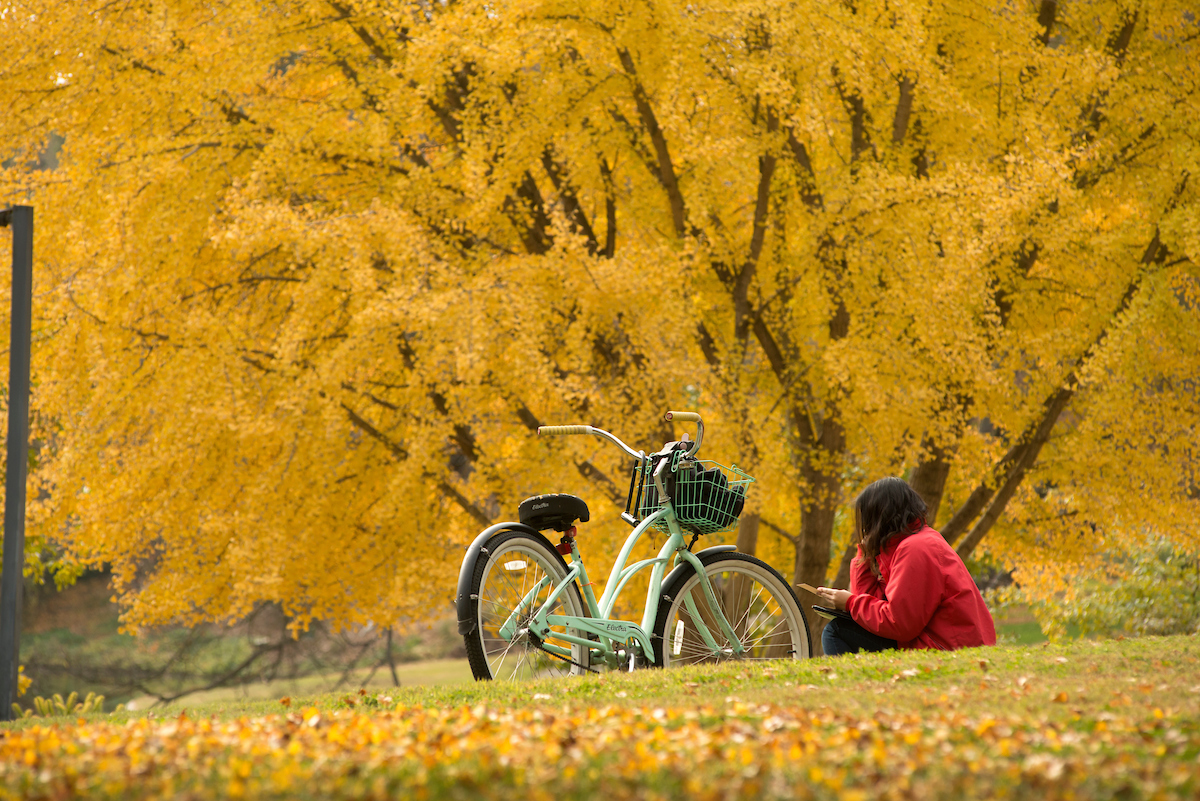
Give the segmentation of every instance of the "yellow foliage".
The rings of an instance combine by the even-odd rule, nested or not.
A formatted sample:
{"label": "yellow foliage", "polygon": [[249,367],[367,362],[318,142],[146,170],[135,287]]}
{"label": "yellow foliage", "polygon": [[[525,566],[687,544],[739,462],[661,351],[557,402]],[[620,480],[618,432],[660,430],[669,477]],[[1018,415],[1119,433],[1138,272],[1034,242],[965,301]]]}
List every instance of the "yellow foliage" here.
{"label": "yellow foliage", "polygon": [[[1152,0],[1133,9],[1110,0],[1056,4],[864,3],[547,0],[419,5],[381,0],[101,2],[18,0],[0,12],[0,82],[10,103],[0,123],[0,200],[36,205],[34,408],[41,453],[31,476],[30,532],[64,550],[63,571],[110,564],[131,625],[241,617],[262,601],[279,602],[299,629],[315,618],[384,625],[446,610],[463,546],[485,523],[513,518],[517,501],[535,492],[576,491],[594,508],[584,547],[595,562],[619,536],[628,464],[591,443],[536,440],[537,423],[592,422],[650,449],[672,436],[659,417],[665,408],[698,408],[710,424],[708,453],[759,477],[749,511],[763,515],[759,552],[813,584],[836,572],[849,532],[844,506],[868,480],[940,466],[941,522],[1015,475],[983,515],[983,547],[1009,566],[1084,562],[1105,537],[1137,536],[1147,528],[1195,545],[1198,355],[1197,96],[1200,39],[1192,2]],[[1054,408],[1045,439],[1025,462],[1002,460]]]}

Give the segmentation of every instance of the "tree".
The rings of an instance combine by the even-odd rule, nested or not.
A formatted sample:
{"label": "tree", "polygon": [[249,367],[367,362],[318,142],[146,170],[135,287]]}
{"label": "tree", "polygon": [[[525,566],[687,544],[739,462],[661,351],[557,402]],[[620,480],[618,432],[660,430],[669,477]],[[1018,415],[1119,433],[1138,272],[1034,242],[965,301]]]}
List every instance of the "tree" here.
{"label": "tree", "polygon": [[[76,563],[111,563],[132,624],[244,616],[260,600],[279,601],[300,627],[313,618],[387,623],[445,601],[463,541],[529,493],[562,489],[623,506],[628,464],[592,444],[536,441],[538,423],[585,420],[652,444],[673,436],[660,420],[665,407],[699,407],[713,424],[708,454],[731,455],[761,479],[747,524],[767,523],[761,551],[810,584],[846,578],[846,505],[863,483],[893,471],[909,473],[965,557],[980,546],[1029,572],[1095,536],[1135,536],[1143,527],[1194,538],[1168,510],[1196,509],[1194,441],[1196,410],[1196,140],[1197,22],[1185,3],[957,5],[524,1],[500,5],[313,2],[201,4],[22,4],[2,21],[11,59],[2,76],[17,98],[5,126],[3,196],[29,191],[44,206],[43,331],[35,404],[57,428],[39,478],[48,489],[34,521]],[[51,134],[65,137],[60,169],[32,174],[21,167]],[[601,526],[603,544],[625,532]]]}

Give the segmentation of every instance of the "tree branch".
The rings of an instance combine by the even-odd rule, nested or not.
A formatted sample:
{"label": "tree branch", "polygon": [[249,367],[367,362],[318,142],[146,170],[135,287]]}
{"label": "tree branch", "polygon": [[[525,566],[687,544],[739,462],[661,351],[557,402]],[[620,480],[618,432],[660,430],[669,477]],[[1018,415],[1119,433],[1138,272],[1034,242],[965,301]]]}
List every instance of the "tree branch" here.
{"label": "tree branch", "polygon": [[804,145],[796,137],[793,129],[788,129],[788,144],[799,167],[799,177],[801,185],[801,200],[811,211],[820,211],[824,209],[823,197],[816,187],[814,170],[810,158]]}
{"label": "tree branch", "polygon": [[[1058,388],[1043,404],[1043,414],[1026,428],[1020,439],[990,473],[1003,478],[994,492],[986,481],[977,486],[955,518],[943,533],[951,544],[973,517],[965,507],[969,504],[982,508],[987,503],[987,510],[956,549],[962,558],[967,558],[996,522],[1028,471],[1033,467],[1059,416],[1078,390],[1078,375],[1083,366],[1103,347],[1120,316],[1128,310],[1154,265],[1165,260],[1166,251],[1157,229],[1140,262],[1140,269],[1125,291],[1106,325],[1078,358],[1073,368]],[[1189,176],[1185,173],[1168,208],[1172,207],[1186,185]]]}
{"label": "tree branch", "polygon": [[548,145],[543,151],[541,159],[544,168],[551,180],[562,204],[563,210],[571,226],[572,232],[582,234],[587,239],[589,255],[595,255],[600,249],[597,238],[591,226],[574,190],[565,176],[565,169],[554,160],[552,148]]}
{"label": "tree branch", "polygon": [[1057,8],[1057,4],[1056,0],[1042,0],[1037,19],[1038,24],[1042,26],[1043,32],[1038,36],[1038,40],[1044,45],[1048,45],[1050,38],[1052,29],[1056,21]]}
{"label": "tree branch", "polygon": [[650,137],[658,162],[658,177],[667,194],[676,236],[682,238],[686,231],[686,209],[673,166],[665,136],[657,120],[644,88],[639,78],[632,58],[628,50],[622,47],[617,52],[623,68],[631,80],[635,102],[643,127]]}
{"label": "tree branch", "polygon": [[906,74],[899,82],[899,96],[893,122],[892,144],[898,146],[903,143],[906,135],[912,111],[916,78]]}
{"label": "tree branch", "polygon": [[849,117],[851,126],[851,173],[855,172],[857,163],[861,160],[861,156],[869,149],[873,149],[866,126],[868,117],[864,101],[860,92],[856,90],[849,91],[835,66],[833,72],[837,90]]}
{"label": "tree branch", "polygon": [[795,546],[799,544],[800,535],[792,535],[776,524],[760,516],[759,522],[776,533]]}
{"label": "tree branch", "polygon": [[[601,470],[588,459],[574,460],[577,471],[596,486],[615,504],[623,508],[626,501],[626,494]],[[514,401],[515,410],[520,421],[530,430],[535,433],[541,424],[540,420],[521,401]]]}
{"label": "tree branch", "polygon": [[615,248],[617,229],[615,186],[613,175],[613,169],[601,155],[599,159],[600,168],[605,188],[606,236],[603,254],[606,258],[612,259],[615,253]]}
{"label": "tree branch", "polygon": [[456,488],[444,479],[439,479],[426,472],[425,476],[436,480],[438,489],[448,498],[456,503],[483,527],[490,526],[493,522],[491,517],[470,500]]}
{"label": "tree branch", "polygon": [[505,198],[503,205],[506,213],[518,231],[527,252],[539,256],[549,251],[553,243],[547,232],[550,222],[545,210],[543,198],[532,175],[526,171],[516,193],[516,198],[509,196]]}
{"label": "tree branch", "polygon": [[[754,277],[764,244],[767,219],[769,208],[771,183],[777,160],[773,154],[766,153],[759,156],[759,175],[751,241],[747,259],[738,275],[733,288],[733,300],[735,320],[735,336],[740,340],[745,340],[748,335],[748,321],[751,314],[748,297],[749,289]],[[778,130],[778,119],[772,109],[767,110],[767,132],[772,133]]]}
{"label": "tree branch", "polygon": [[405,448],[392,440],[360,416],[354,409],[345,403],[340,403],[341,407],[345,410],[352,424],[374,439],[384,445],[397,459],[402,461],[408,458],[409,454]]}

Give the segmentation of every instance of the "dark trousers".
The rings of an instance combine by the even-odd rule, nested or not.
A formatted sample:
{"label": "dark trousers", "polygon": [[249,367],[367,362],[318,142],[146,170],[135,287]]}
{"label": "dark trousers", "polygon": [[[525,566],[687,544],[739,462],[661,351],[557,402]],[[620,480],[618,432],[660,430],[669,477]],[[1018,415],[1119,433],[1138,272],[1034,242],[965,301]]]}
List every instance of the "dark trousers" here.
{"label": "dark trousers", "polygon": [[822,633],[822,645],[826,656],[835,656],[847,653],[856,653],[860,651],[876,652],[897,648],[896,640],[886,638],[870,632],[852,620],[838,618],[828,622]]}

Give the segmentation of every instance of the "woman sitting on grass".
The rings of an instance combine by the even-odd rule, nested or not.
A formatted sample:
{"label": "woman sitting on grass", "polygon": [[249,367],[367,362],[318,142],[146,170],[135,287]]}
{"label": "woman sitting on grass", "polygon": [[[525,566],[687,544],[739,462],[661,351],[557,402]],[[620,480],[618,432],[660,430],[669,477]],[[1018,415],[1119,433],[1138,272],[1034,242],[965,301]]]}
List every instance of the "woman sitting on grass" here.
{"label": "woman sitting on grass", "polygon": [[994,622],[973,580],[959,556],[939,533],[926,524],[926,503],[904,480],[891,476],[872,483],[855,499],[855,511],[858,553],[851,565],[850,591],[821,587],[817,592],[829,606],[849,612],[853,620],[839,618],[828,622],[821,641],[826,655],[883,650],[929,648],[943,650],[996,644]]}

